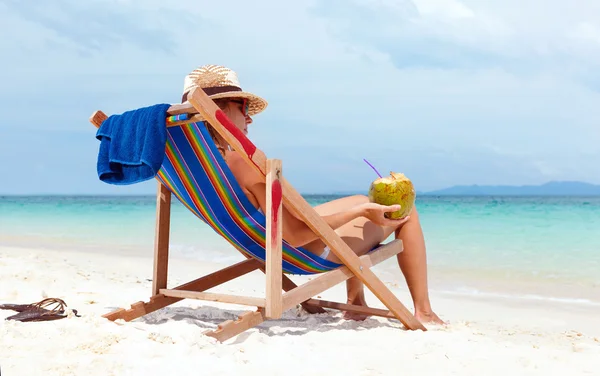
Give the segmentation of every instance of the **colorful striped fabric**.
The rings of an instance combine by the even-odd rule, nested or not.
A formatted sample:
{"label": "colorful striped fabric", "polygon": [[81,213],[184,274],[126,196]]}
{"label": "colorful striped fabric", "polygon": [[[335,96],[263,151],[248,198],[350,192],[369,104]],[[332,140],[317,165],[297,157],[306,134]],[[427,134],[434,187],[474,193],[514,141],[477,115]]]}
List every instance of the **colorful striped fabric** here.
{"label": "colorful striped fabric", "polygon": [[[266,218],[264,214],[253,206],[244,193],[221,155],[218,151],[203,122],[169,127],[166,148],[166,157],[157,177],[187,208],[243,253],[263,261],[265,260],[265,248]],[[294,274],[315,274],[335,269],[341,265],[321,258],[305,249],[292,247],[284,240],[282,249],[283,259],[283,272]]]}

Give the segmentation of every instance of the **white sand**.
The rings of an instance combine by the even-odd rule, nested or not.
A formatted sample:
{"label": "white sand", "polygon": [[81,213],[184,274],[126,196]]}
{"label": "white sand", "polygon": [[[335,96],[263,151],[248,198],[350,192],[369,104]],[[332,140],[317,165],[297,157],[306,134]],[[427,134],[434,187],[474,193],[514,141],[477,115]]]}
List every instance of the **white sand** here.
{"label": "white sand", "polygon": [[[413,374],[440,375],[580,375],[600,375],[600,317],[598,307],[583,308],[563,304],[524,306],[505,300],[477,300],[454,296],[434,294],[432,300],[436,311],[449,323],[446,327],[430,326],[428,332],[406,332],[397,321],[375,318],[360,323],[343,320],[338,310],[322,315],[308,315],[296,309],[286,312],[283,319],[267,322],[222,344],[201,334],[208,328],[215,328],[218,322],[237,317],[246,307],[187,300],[129,323],[108,321],[99,316],[116,307],[127,307],[134,302],[147,299],[151,288],[152,258],[119,257],[107,255],[14,248],[0,248],[0,303],[31,303],[46,297],[62,298],[83,316],[48,322],[23,323],[3,320],[15,312],[0,310],[0,371],[3,376],[16,375],[164,375],[170,373],[177,375],[314,375],[390,375]],[[220,266],[171,259],[171,286],[196,278]],[[259,296],[264,290],[264,277],[259,271],[224,286],[220,291]],[[406,289],[399,281],[384,280],[408,307],[412,309]],[[344,285],[340,284],[322,297],[344,301]],[[370,294],[368,300],[372,306],[384,307]]]}

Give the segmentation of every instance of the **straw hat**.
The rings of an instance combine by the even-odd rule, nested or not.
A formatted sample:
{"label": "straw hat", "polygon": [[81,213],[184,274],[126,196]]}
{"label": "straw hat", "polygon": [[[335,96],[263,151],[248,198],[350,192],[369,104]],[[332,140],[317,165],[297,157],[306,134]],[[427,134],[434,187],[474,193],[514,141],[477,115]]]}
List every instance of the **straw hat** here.
{"label": "straw hat", "polygon": [[266,100],[254,94],[242,90],[236,73],[232,70],[223,66],[215,65],[205,65],[195,69],[185,77],[183,90],[184,96],[194,87],[202,88],[205,93],[212,99],[225,98],[246,98],[248,101],[248,115],[252,116],[264,111],[268,104]]}

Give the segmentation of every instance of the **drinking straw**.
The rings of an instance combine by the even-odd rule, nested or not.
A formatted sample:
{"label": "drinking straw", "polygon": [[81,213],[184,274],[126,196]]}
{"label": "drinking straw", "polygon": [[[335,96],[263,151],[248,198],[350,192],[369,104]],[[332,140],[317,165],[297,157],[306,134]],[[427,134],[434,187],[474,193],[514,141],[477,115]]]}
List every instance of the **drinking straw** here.
{"label": "drinking straw", "polygon": [[377,170],[374,166],[365,159],[363,159],[375,172],[381,179],[382,177],[382,176]]}

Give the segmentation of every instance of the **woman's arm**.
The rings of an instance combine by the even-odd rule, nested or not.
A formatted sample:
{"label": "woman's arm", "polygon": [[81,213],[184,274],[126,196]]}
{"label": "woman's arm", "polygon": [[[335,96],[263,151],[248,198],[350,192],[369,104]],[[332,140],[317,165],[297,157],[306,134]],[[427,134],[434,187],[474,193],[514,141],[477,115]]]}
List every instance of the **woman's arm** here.
{"label": "woman's arm", "polygon": [[[377,224],[384,226],[396,226],[409,219],[407,218],[395,220],[385,218],[383,213],[388,212],[396,211],[400,209],[400,205],[386,206],[380,205],[373,203],[366,203],[355,206],[343,211],[322,217],[327,224],[334,230],[355,219],[361,217],[365,217]],[[284,203],[282,206],[282,221],[283,237],[288,243],[294,247],[300,247],[309,243],[319,238],[305,222],[298,218],[289,211]],[[257,200],[263,212],[266,213],[266,184],[263,182],[257,182],[248,188]]]}
{"label": "woman's arm", "polygon": [[[390,206],[384,206],[373,203],[365,203],[340,212],[322,217],[329,226],[335,230],[347,223],[357,218],[362,216],[367,218],[376,224],[383,226],[397,226],[408,218],[401,220],[392,220],[384,217],[385,212],[396,211],[400,209],[400,205]],[[243,189],[252,196],[251,200],[257,203],[264,213],[266,213],[266,185],[263,177],[248,168],[246,163],[240,156],[235,153],[231,153],[227,158],[227,162],[236,178],[236,179]],[[291,245],[295,247],[303,246],[319,238],[302,219],[298,218],[283,203],[282,208],[282,218],[283,238]]]}
{"label": "woman's arm", "polygon": [[[318,239],[318,236],[307,226],[305,222],[293,215],[287,208],[284,202],[282,208],[282,221],[283,237],[288,243],[294,247],[299,247]],[[323,217],[326,223],[334,230],[351,221],[363,215],[363,210],[359,205],[348,210]],[[248,188],[257,200],[263,212],[266,213],[266,184],[262,182],[258,182]]]}

